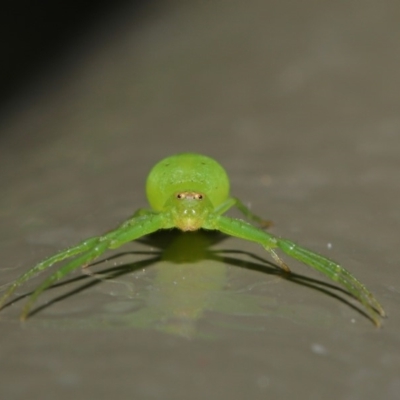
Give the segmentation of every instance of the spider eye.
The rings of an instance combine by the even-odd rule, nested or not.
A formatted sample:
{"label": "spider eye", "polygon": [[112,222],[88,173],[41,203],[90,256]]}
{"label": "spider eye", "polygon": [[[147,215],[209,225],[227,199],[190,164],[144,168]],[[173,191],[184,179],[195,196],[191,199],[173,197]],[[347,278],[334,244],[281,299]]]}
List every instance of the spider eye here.
{"label": "spider eye", "polygon": [[179,192],[181,193],[176,193],[176,198],[178,199],[197,200],[202,200],[204,197],[204,195],[196,192]]}

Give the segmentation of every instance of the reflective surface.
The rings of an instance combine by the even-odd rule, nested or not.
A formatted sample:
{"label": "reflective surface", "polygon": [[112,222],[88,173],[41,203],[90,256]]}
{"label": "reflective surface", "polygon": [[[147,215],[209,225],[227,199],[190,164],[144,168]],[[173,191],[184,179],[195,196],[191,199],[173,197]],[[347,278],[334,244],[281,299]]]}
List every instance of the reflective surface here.
{"label": "reflective surface", "polygon": [[[260,399],[271,398],[322,399],[396,399],[400,390],[398,250],[400,142],[398,33],[396,1],[317,5],[313,2],[253,2],[171,2],[149,13],[141,24],[130,24],[130,11],[108,25],[109,34],[94,33],[85,52],[67,60],[63,70],[39,83],[2,122],[0,144],[1,284],[6,283],[48,255],[88,237],[108,231],[145,204],[144,182],[151,166],[162,157],[182,151],[195,151],[215,157],[227,170],[232,180],[232,191],[258,214],[276,222],[272,231],[342,263],[374,292],[389,314],[381,330],[375,328],[349,296],[309,268],[285,258],[295,275],[289,280],[282,277],[261,247],[235,239],[201,233],[183,235],[170,231],[118,249],[84,273],[78,272],[44,294],[36,314],[22,325],[18,320],[23,298],[0,313],[0,396],[6,399],[134,398],[139,399]],[[19,290],[20,297],[35,287],[40,277]]]}

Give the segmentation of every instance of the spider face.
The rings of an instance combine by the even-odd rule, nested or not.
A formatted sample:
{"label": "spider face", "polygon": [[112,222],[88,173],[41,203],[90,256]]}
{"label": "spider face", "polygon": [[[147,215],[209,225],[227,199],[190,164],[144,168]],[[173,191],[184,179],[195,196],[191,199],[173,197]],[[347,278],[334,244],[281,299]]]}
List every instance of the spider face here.
{"label": "spider face", "polygon": [[194,231],[200,229],[212,208],[212,206],[209,200],[205,194],[195,191],[184,191],[175,193],[170,201],[172,217],[177,228],[183,231]]}

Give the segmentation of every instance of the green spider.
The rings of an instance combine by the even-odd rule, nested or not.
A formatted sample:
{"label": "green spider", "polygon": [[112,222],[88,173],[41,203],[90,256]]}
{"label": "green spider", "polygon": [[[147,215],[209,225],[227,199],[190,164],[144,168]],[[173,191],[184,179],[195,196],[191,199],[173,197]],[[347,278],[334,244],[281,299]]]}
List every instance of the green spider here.
{"label": "green spider", "polygon": [[26,320],[35,302],[41,293],[75,269],[88,266],[92,261],[109,249],[115,249],[126,243],[162,229],[178,228],[183,231],[194,231],[199,229],[216,230],[228,235],[258,243],[266,249],[284,272],[289,274],[290,270],[274,250],[281,249],[290,256],[321,272],[347,289],[349,293],[363,305],[368,315],[377,327],[381,325],[381,317],[386,315],[382,307],[372,294],[351,274],[337,263],[298,245],[289,240],[275,236],[242,220],[222,215],[234,205],[250,220],[259,224],[265,229],[270,224],[251,212],[239,199],[229,196],[230,185],[228,177],[222,166],[214,160],[203,155],[191,153],[182,153],[162,159],[151,170],[146,183],[146,195],[152,209],[140,209],[131,217],[114,230],[100,236],[90,238],[73,247],[60,252],[44,260],[23,274],[12,283],[0,299],[0,310],[16,289],[34,275],[60,261],[77,256],[58,269],[40,284],[30,296],[21,313],[21,320]]}

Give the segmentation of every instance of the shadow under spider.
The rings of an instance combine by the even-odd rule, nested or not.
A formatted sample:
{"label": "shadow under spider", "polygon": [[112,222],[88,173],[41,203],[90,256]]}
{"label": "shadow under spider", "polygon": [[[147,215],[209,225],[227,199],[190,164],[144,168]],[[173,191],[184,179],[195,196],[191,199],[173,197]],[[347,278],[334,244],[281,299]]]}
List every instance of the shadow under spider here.
{"label": "shadow under spider", "polygon": [[[145,251],[119,252],[111,256],[95,262],[85,269],[83,275],[62,281],[51,286],[48,290],[69,285],[76,282],[89,281],[37,307],[31,311],[30,316],[35,314],[58,302],[105,281],[111,280],[155,265],[161,261],[166,261],[176,264],[189,264],[207,260],[220,262],[226,265],[247,269],[273,276],[278,276],[283,279],[318,291],[343,303],[355,310],[364,316],[370,318],[362,309],[344,297],[348,296],[353,299],[353,296],[340,287],[318,279],[310,278],[294,272],[290,273],[285,272],[281,268],[264,258],[247,251],[226,249],[222,250],[211,250],[210,247],[223,241],[228,237],[218,232],[201,230],[194,232],[184,232],[175,229],[168,231],[160,231],[135,241],[157,249],[156,251]],[[120,258],[125,255],[148,255],[148,258],[105,269],[98,272],[92,272],[93,267],[108,261]],[[12,302],[18,301],[30,295],[32,292],[16,297]],[[251,260],[245,260],[230,255],[245,255]]]}

